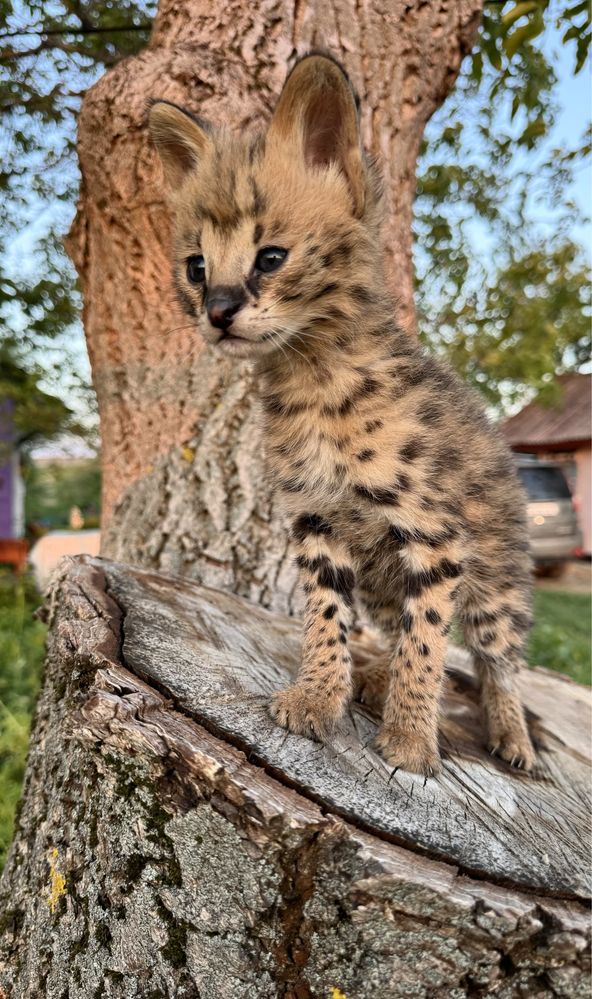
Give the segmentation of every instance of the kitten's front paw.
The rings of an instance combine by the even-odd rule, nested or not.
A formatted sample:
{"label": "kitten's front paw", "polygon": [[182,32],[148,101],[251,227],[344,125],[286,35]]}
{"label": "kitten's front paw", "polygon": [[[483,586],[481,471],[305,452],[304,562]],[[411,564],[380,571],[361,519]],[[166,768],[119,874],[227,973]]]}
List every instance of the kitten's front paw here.
{"label": "kitten's front paw", "polygon": [[277,723],[295,733],[322,741],[327,737],[343,713],[344,702],[340,701],[323,699],[318,693],[313,694],[296,685],[285,690],[277,692],[273,696],[270,708],[271,715]]}
{"label": "kitten's front paw", "polygon": [[415,733],[407,733],[383,725],[379,731],[376,740],[376,745],[385,761],[393,767],[430,777],[434,777],[441,772],[442,766],[437,744],[433,741],[419,736]]}

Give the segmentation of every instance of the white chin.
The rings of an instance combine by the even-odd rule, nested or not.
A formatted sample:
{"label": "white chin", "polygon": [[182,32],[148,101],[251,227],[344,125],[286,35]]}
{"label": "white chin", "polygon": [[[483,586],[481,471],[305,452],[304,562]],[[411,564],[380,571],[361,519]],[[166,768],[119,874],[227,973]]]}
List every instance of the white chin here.
{"label": "white chin", "polygon": [[224,337],[215,345],[217,349],[228,355],[239,357],[250,357],[265,353],[269,346],[267,343],[260,341],[250,341],[242,338],[234,337]]}

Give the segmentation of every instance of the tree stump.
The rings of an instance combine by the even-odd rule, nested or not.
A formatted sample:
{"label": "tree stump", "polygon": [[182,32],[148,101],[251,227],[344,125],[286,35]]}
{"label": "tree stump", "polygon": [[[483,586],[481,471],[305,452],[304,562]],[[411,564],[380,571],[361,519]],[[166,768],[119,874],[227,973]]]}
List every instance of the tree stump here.
{"label": "tree stump", "polygon": [[[483,752],[472,670],[463,652],[451,652],[441,731],[444,771],[436,781],[390,770],[371,748],[377,721],[369,709],[357,703],[326,746],[277,729],[266,712],[270,691],[287,683],[298,662],[299,623],[240,599],[193,583],[84,556],[66,560],[49,602],[51,628],[45,680],[32,738],[20,819],[2,882],[0,995],[12,999],[98,999],[104,997],[235,999],[394,999],[400,997],[584,997],[589,995],[589,793],[589,690],[543,670],[530,671],[523,684],[533,734],[543,746],[535,776],[516,774]],[[380,652],[369,640],[353,644],[361,678],[380,661]]]}

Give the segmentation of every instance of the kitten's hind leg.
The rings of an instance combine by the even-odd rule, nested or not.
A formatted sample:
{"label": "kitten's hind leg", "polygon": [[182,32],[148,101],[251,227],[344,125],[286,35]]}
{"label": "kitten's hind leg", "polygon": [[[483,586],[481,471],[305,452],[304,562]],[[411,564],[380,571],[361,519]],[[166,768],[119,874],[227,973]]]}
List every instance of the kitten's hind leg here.
{"label": "kitten's hind leg", "polygon": [[519,593],[513,596],[506,591],[503,604],[495,611],[495,603],[489,608],[464,606],[461,616],[467,646],[473,653],[481,688],[481,701],[488,729],[488,748],[511,765],[528,770],[532,768],[536,759],[528,731],[517,687],[516,676],[523,664],[522,649],[528,633],[529,619],[525,601]]}
{"label": "kitten's hind leg", "polygon": [[362,662],[354,660],[352,669],[353,699],[369,708],[372,712],[381,716],[388,691],[390,675],[388,658],[385,652],[384,658]]}
{"label": "kitten's hind leg", "polygon": [[516,688],[515,676],[519,668],[519,663],[512,667],[502,660],[484,659],[475,656],[475,662],[481,684],[481,701],[487,724],[488,736],[488,746],[492,754],[498,755],[512,766],[531,771],[536,759],[528,731],[520,698]]}
{"label": "kitten's hind leg", "polygon": [[360,602],[373,627],[380,633],[382,650],[371,653],[370,657],[362,659],[354,656],[352,667],[353,699],[366,706],[377,715],[382,716],[390,682],[390,664],[397,649],[403,598],[385,601],[385,596],[375,584],[368,587],[368,578],[362,579],[357,591]]}

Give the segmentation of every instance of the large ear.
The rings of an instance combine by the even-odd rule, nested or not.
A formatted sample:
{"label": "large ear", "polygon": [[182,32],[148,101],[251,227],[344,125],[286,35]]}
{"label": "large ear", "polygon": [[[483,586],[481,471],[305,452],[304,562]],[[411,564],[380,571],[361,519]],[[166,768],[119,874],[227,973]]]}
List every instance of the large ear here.
{"label": "large ear", "polygon": [[162,160],[166,181],[173,190],[177,189],[188,174],[205,154],[212,141],[208,133],[208,126],[183,109],[169,102],[159,100],[151,104],[148,119],[150,134]]}
{"label": "large ear", "polygon": [[365,185],[356,96],[346,73],[338,63],[328,56],[312,54],[300,60],[288,76],[272,119],[268,134],[297,147],[308,164],[325,166],[336,164],[346,177],[351,192],[354,214],[359,217],[364,210]]}

